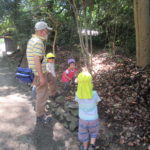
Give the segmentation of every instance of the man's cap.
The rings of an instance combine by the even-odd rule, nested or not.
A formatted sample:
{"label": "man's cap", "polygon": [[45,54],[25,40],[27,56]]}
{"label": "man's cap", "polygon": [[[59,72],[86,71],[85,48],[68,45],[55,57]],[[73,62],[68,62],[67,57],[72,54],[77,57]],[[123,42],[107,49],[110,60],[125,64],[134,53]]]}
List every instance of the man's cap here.
{"label": "man's cap", "polygon": [[40,21],[36,23],[35,26],[35,30],[41,30],[46,29],[51,30],[53,29],[49,27],[46,22],[42,21]]}

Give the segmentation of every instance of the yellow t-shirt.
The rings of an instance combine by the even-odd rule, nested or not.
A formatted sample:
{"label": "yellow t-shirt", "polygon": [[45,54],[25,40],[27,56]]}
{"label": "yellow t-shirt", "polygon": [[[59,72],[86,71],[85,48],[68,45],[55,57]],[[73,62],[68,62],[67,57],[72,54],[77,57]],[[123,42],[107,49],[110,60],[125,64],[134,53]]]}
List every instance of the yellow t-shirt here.
{"label": "yellow t-shirt", "polygon": [[43,41],[43,38],[39,36],[35,35],[32,35],[32,38],[28,41],[26,53],[27,57],[28,64],[29,68],[31,68],[33,71],[35,75],[39,75],[38,74],[35,68],[34,56],[41,56],[43,58],[42,65],[42,69],[43,73],[47,72],[46,69],[46,62],[45,53],[45,49]]}

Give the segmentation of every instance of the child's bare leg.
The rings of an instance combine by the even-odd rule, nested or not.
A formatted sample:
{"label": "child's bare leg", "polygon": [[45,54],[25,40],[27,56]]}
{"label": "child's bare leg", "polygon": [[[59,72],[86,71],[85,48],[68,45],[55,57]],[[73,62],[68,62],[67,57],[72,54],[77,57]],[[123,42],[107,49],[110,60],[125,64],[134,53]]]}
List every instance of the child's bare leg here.
{"label": "child's bare leg", "polygon": [[95,145],[96,141],[96,138],[91,138],[90,143],[91,144]]}
{"label": "child's bare leg", "polygon": [[95,147],[96,139],[97,138],[91,138],[90,143],[90,150],[96,150],[96,145]]}
{"label": "child's bare leg", "polygon": [[89,142],[85,142],[83,143],[84,149],[87,149],[89,144]]}

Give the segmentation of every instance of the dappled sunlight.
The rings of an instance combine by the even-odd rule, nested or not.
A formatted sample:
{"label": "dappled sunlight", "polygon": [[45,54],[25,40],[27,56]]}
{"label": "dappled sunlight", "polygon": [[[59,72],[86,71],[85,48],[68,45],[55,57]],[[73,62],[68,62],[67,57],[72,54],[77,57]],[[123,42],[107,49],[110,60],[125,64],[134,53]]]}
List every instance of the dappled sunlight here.
{"label": "dappled sunlight", "polygon": [[70,144],[74,141],[72,140],[74,139],[70,138],[64,141],[65,143],[65,147],[67,148],[72,147],[72,148],[74,147]]}
{"label": "dappled sunlight", "polygon": [[[4,68],[0,68],[0,70],[1,72],[2,71],[1,73],[0,71],[0,76],[1,75],[6,75],[6,73],[4,73],[3,71],[5,70],[6,71],[10,68],[6,67],[2,67]],[[9,73],[7,73],[8,74],[13,74],[11,72]]]}
{"label": "dappled sunlight", "polygon": [[[2,104],[1,102],[0,109],[0,118],[4,118],[1,121],[1,123],[5,123],[4,124],[8,123],[15,124],[17,127],[20,123],[21,124],[24,126],[31,126],[29,125],[28,124],[29,119],[34,119],[35,121],[35,112],[34,112],[30,103],[26,104],[28,103],[18,103],[16,104],[15,102],[10,105],[6,104],[8,103],[3,102]],[[27,113],[32,115],[28,116],[26,115]],[[23,120],[20,118],[24,118]]]}
{"label": "dappled sunlight", "polygon": [[[112,131],[116,134],[117,140],[122,144],[127,144],[131,146],[136,146],[136,145],[140,146],[142,142],[146,145],[148,142],[149,131],[148,130],[149,124],[148,120],[149,116],[148,112],[150,104],[150,89],[149,84],[150,86],[150,80],[149,67],[141,68],[136,66],[135,59],[128,58],[121,55],[112,55],[105,53],[101,52],[93,57],[94,83],[94,89],[98,91],[98,94],[102,97],[102,101],[99,106],[99,110],[102,119],[107,120],[104,125],[109,129],[110,129],[109,133]],[[103,135],[108,135],[104,131]],[[138,148],[141,150],[147,148]],[[117,134],[116,133],[117,129],[118,130]]]}
{"label": "dappled sunlight", "polygon": [[[1,59],[0,66],[0,119],[1,117],[0,126],[0,150],[2,149],[15,150],[26,150],[32,147],[32,150],[34,150],[34,147],[32,143],[31,137],[29,137],[34,129],[36,120],[35,122],[36,117],[35,116],[35,112],[32,106],[32,102],[30,100],[29,102],[30,96],[30,92],[29,94],[28,88],[23,85],[19,84],[15,78],[15,73],[13,72],[11,64],[8,64],[7,60]],[[7,66],[10,65],[9,67]]]}
{"label": "dappled sunlight", "polygon": [[[12,149],[16,147],[20,147],[20,144],[23,144],[21,139],[22,135],[27,135],[31,133],[31,131],[33,131],[35,124],[35,113],[30,103],[25,102],[25,99],[23,103],[23,97],[25,96],[22,96],[22,102],[16,102],[16,100],[12,99],[8,99],[9,95],[6,100],[7,101],[1,101],[0,99],[0,116],[1,120],[0,129],[0,136],[1,134],[0,142],[5,144],[6,147],[8,147],[8,149]],[[19,94],[14,95],[15,99],[20,97]],[[9,106],[8,104],[9,102]],[[25,136],[24,138],[26,138]]]}
{"label": "dappled sunlight", "polygon": [[17,126],[14,124],[11,125],[11,127],[9,122],[5,122],[1,124],[3,124],[3,126],[0,126],[0,133],[7,133],[7,132],[11,134],[17,134],[15,135],[21,134],[19,133],[25,134],[29,132],[29,130],[28,126],[25,125]]}
{"label": "dappled sunlight", "polygon": [[1,95],[0,100],[0,102],[4,102],[2,101],[6,102],[4,101],[7,100],[7,102],[11,103],[18,102],[22,102],[26,101],[27,98],[28,100],[28,96],[24,94],[22,95],[18,92],[19,93],[15,92],[17,93],[13,93],[3,97]]}
{"label": "dappled sunlight", "polygon": [[19,94],[21,93],[16,93],[14,94],[13,94],[6,96],[6,98],[11,99],[13,102],[13,100],[18,101],[26,101],[27,97],[28,98],[25,94],[23,95]]}
{"label": "dappled sunlight", "polygon": [[17,150],[36,150],[34,146],[26,143],[19,143],[17,140],[13,139],[13,138],[12,136],[12,140],[8,140],[4,142],[6,143],[2,144],[6,146],[4,147],[7,147],[7,150],[16,150],[16,146],[17,148]]}
{"label": "dappled sunlight", "polygon": [[6,90],[15,90],[17,88],[13,86],[0,86],[0,91],[3,90],[1,91]]}
{"label": "dappled sunlight", "polygon": [[[1,72],[0,71],[0,75],[2,75],[6,77],[6,75],[9,76],[7,75],[12,75],[12,73],[11,72],[6,74],[7,73]],[[7,67],[6,69],[8,69]],[[3,68],[3,70],[4,70],[4,69]]]}
{"label": "dappled sunlight", "polygon": [[65,138],[64,132],[63,129],[63,125],[60,123],[59,122],[55,123],[55,125],[53,127],[53,140],[57,141],[61,139],[61,138]]}
{"label": "dappled sunlight", "polygon": [[65,149],[71,149],[69,148],[76,150],[77,148],[77,144],[76,146],[77,142],[75,145],[74,141],[75,143],[75,139],[73,138],[74,137],[70,138],[70,134],[68,130],[66,130],[62,124],[58,122],[56,122],[53,127],[53,140],[58,142],[63,140],[65,145]]}
{"label": "dappled sunlight", "polygon": [[97,74],[97,73],[101,74],[105,72],[107,72],[114,69],[116,67],[117,63],[113,62],[109,63],[108,61],[107,63],[107,59],[109,56],[109,54],[105,52],[106,53],[98,54],[100,55],[95,55],[92,60],[93,66],[93,74]]}
{"label": "dappled sunlight", "polygon": [[[5,133],[10,132],[10,134],[15,134],[24,133],[22,134],[29,132],[29,129],[33,129],[35,121],[35,113],[30,102],[27,102],[27,98],[28,98],[25,94],[15,93],[7,96],[1,97],[0,98],[0,118],[4,118],[2,119],[1,120],[0,131],[0,135],[2,132]],[[29,114],[31,115],[26,115]],[[11,127],[10,125],[11,123]]]}

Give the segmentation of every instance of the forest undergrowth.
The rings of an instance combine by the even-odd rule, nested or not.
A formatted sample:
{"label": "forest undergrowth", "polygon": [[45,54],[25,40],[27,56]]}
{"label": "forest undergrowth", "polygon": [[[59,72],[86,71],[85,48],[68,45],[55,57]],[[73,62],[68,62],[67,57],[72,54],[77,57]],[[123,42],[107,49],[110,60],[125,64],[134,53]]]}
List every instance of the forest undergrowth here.
{"label": "forest undergrowth", "polygon": [[[150,67],[141,68],[137,67],[134,59],[125,57],[120,55],[112,55],[105,51],[103,51],[93,54],[93,69],[92,73],[93,75],[94,89],[98,91],[99,94],[103,99],[98,106],[99,107],[100,119],[104,120],[103,125],[114,135],[111,135],[106,139],[103,138],[103,131],[100,132],[100,137],[97,142],[99,143],[101,150],[111,150],[113,146],[116,146],[115,150],[150,150],[150,103]],[[56,69],[57,79],[61,81],[61,75],[63,71],[67,68],[67,58],[76,58],[76,63],[77,69],[79,72],[81,65],[82,59],[79,59],[79,53],[75,51],[69,51],[62,49],[56,52]],[[10,56],[13,64],[13,62],[17,64],[16,59],[19,63],[22,57],[18,57],[18,53],[14,55]],[[22,66],[25,66],[26,62],[24,58]]]}
{"label": "forest undergrowth", "polygon": [[[101,96],[103,100],[99,105],[99,110],[101,119],[104,120],[104,126],[114,134],[111,136],[106,141],[100,138],[99,141],[101,144],[101,150],[106,149],[106,147],[111,150],[112,143],[120,145],[120,149],[118,148],[114,150],[150,150],[150,108],[150,67],[141,68],[137,67],[134,59],[125,57],[120,55],[112,55],[105,51],[101,51],[93,55],[93,67],[92,71],[94,84],[94,89],[98,91],[99,95]],[[58,76],[60,80],[62,71],[66,68],[67,62],[66,64],[68,58],[75,58],[77,61],[76,65],[79,71],[82,59],[79,60],[79,54],[75,52],[64,51],[62,50],[58,52],[56,59],[56,65]]]}

